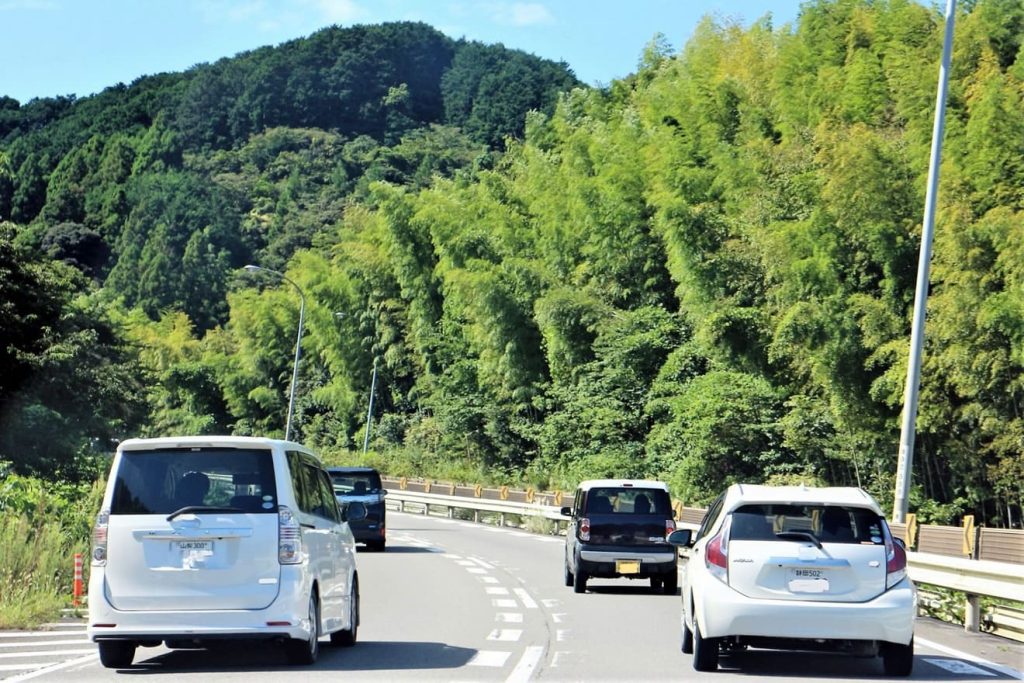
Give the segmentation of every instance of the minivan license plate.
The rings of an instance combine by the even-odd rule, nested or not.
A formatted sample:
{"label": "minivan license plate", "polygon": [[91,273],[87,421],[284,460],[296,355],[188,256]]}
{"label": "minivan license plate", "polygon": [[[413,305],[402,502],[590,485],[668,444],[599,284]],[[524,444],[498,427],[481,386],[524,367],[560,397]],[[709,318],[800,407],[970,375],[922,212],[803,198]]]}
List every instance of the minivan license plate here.
{"label": "minivan license plate", "polygon": [[620,574],[638,574],[640,571],[640,560],[618,560],[616,563],[616,572]]}
{"label": "minivan license plate", "polygon": [[213,546],[213,541],[177,541],[177,547],[180,551],[191,552],[201,551],[212,552]]}

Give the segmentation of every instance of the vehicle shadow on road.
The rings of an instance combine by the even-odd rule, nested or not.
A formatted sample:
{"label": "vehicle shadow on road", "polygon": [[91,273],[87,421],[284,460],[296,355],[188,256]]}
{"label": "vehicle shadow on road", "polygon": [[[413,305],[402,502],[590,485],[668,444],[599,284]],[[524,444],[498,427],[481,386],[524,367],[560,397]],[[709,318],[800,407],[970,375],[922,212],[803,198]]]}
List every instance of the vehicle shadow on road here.
{"label": "vehicle shadow on road", "polygon": [[320,657],[313,666],[295,666],[287,664],[283,647],[264,644],[226,644],[204,649],[185,649],[168,652],[145,659],[146,650],[139,649],[134,667],[117,670],[122,674],[148,675],[190,673],[214,673],[228,671],[284,671],[298,673],[305,671],[364,671],[460,668],[478,653],[475,649],[451,646],[437,642],[412,642],[362,641],[352,648],[332,647],[325,639],[321,644]]}
{"label": "vehicle shadow on road", "polygon": [[[829,678],[835,680],[883,680],[906,681],[907,678],[885,676],[880,659],[875,657],[855,656],[846,654],[802,652],[797,656],[788,651],[758,650],[748,650],[723,655],[719,661],[719,670],[748,675],[787,679],[810,678]],[[915,655],[913,678],[929,680],[956,681],[987,681],[1012,680],[1011,677],[974,666],[953,658]]]}
{"label": "vehicle shadow on road", "polygon": [[[645,595],[655,597],[667,597],[660,589],[654,590],[649,586],[649,581],[637,582],[630,584],[621,583],[595,584],[588,584],[587,588],[588,592],[598,594],[641,595]],[[679,593],[677,589],[674,593],[670,594],[678,597]]]}

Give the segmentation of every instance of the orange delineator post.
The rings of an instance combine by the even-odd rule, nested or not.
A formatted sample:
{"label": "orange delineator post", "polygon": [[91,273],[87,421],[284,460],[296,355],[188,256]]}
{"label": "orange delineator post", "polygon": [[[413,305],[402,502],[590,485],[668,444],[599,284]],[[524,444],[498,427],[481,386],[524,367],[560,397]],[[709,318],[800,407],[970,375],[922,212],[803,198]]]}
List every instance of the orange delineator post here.
{"label": "orange delineator post", "polygon": [[81,553],[76,553],[74,556],[74,570],[73,593],[73,606],[76,607],[80,606],[80,599],[83,594],[82,561],[82,557]]}

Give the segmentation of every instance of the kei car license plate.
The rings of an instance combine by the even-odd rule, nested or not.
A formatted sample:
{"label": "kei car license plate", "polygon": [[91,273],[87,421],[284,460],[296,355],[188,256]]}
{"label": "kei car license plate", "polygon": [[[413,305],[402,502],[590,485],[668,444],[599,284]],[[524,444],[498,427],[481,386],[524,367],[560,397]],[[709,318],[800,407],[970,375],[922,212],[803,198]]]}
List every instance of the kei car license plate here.
{"label": "kei car license plate", "polygon": [[638,574],[640,571],[640,560],[616,560],[616,572],[620,574]]}
{"label": "kei car license plate", "polygon": [[178,541],[176,544],[178,550],[185,552],[212,552],[213,548],[213,541]]}
{"label": "kei car license plate", "polygon": [[826,570],[819,568],[795,568],[790,569],[788,586],[790,590],[794,592],[811,593],[823,593],[829,591],[829,578]]}

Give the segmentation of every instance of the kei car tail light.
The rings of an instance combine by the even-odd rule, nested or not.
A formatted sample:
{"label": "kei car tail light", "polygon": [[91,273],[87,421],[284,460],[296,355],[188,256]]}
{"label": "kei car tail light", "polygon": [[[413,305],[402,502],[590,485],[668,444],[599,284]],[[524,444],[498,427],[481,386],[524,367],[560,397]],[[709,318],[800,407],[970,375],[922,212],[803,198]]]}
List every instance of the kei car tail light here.
{"label": "kei car tail light", "polygon": [[282,504],[279,508],[279,564],[300,564],[303,559],[301,529],[291,510]]}
{"label": "kei car tail light", "polygon": [[580,540],[585,541],[590,541],[590,531],[591,527],[589,518],[581,518],[579,525],[579,536]]}
{"label": "kei car tail light", "polygon": [[728,524],[724,528],[707,543],[705,550],[705,563],[706,567],[711,574],[723,582],[728,583]]}
{"label": "kei car tail light", "polygon": [[905,549],[902,544],[895,541],[892,536],[886,524],[884,532],[886,556],[887,561],[886,568],[886,589],[891,588],[903,580],[907,573],[907,557]]}
{"label": "kei car tail light", "polygon": [[103,509],[97,516],[92,535],[92,543],[91,564],[94,566],[105,566],[107,558],[107,547],[109,515],[109,510]]}
{"label": "kei car tail light", "polygon": [[670,534],[676,530],[676,525],[674,519],[665,519],[665,535],[666,541]]}

